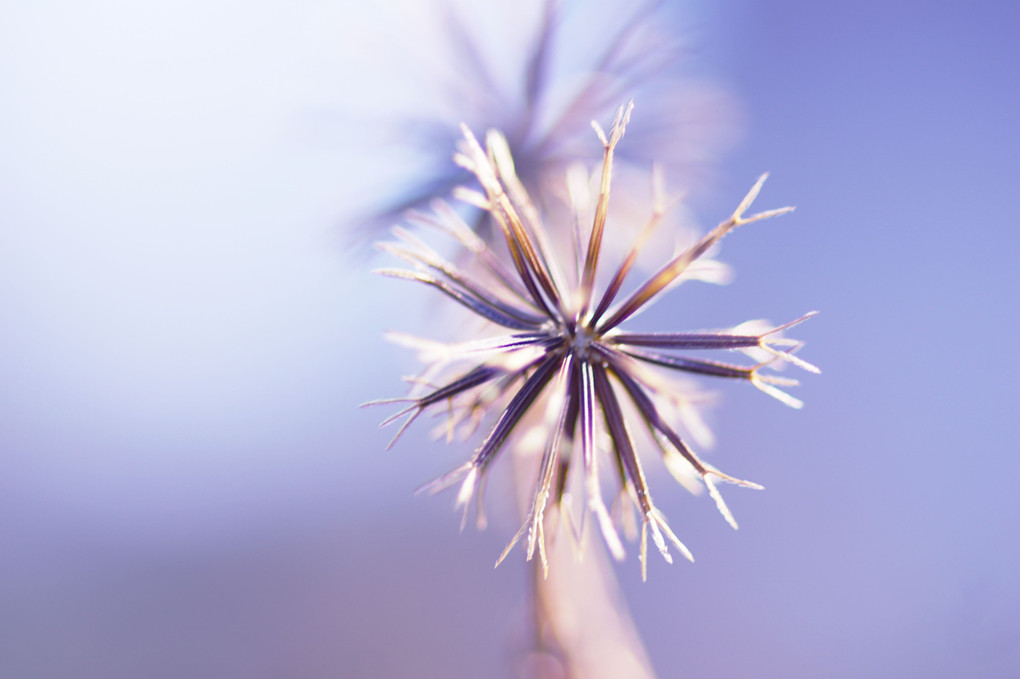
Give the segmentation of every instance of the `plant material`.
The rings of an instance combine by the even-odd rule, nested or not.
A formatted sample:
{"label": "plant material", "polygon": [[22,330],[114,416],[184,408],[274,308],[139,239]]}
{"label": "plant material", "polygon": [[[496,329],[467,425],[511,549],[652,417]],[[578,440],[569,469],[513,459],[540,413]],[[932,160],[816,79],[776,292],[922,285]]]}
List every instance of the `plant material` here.
{"label": "plant material", "polygon": [[[575,226],[571,257],[557,258],[553,238],[518,178],[504,136],[490,131],[484,149],[466,125],[456,163],[476,176],[483,192],[461,189],[457,196],[489,214],[501,233],[503,249],[488,246],[445,205],[437,204],[437,218],[420,219],[452,236],[472,253],[475,267],[457,267],[408,231],[397,228],[398,242],[382,245],[384,250],[410,263],[414,269],[385,269],[379,273],[432,286],[495,328],[497,334],[457,345],[403,339],[421,350],[432,363],[409,397],[375,403],[407,402],[408,406],[385,421],[383,426],[407,416],[394,439],[424,411],[446,409],[448,433],[462,427],[472,433],[489,413],[500,413],[469,461],[424,487],[434,492],[460,482],[456,503],[466,516],[474,499],[479,518],[486,475],[530,412],[541,421],[528,420],[527,429],[542,427],[544,442],[529,510],[522,526],[497,561],[497,565],[524,536],[529,561],[537,553],[546,572],[546,516],[550,503],[563,504],[572,470],[580,463],[586,516],[593,516],[612,555],[623,558],[623,545],[602,495],[600,466],[607,460],[618,478],[617,507],[638,510],[642,577],[646,575],[648,534],[665,560],[672,563],[669,542],[688,559],[693,558],[653,501],[634,438],[635,429],[645,429],[672,471],[691,470],[707,489],[724,518],[736,529],[736,523],[715,484],[720,481],[760,490],[760,485],[728,475],[703,461],[679,435],[675,424],[682,399],[671,389],[668,373],[682,373],[746,381],[789,406],[800,407],[800,402],[780,389],[797,383],[766,372],[778,360],[818,373],[818,369],[793,354],[802,345],[780,334],[814,314],[762,331],[733,330],[652,333],[626,331],[623,324],[692,272],[692,265],[734,228],[789,212],[789,207],[747,214],[767,177],[761,176],[730,216],[686,250],[679,252],[627,295],[623,292],[640,250],[667,210],[662,188],[657,189],[651,218],[627,255],[606,280],[600,276],[615,149],[623,137],[633,105],[619,108],[608,136],[593,122],[603,149],[600,190],[590,230],[583,238]],[[708,350],[740,351],[767,358],[749,366],[680,354]],[[437,385],[434,380],[449,368],[460,366],[455,376]]]}
{"label": "plant material", "polygon": [[[535,22],[512,38],[522,48],[511,56],[498,54],[492,44],[500,41],[485,30],[494,13],[502,30],[511,30],[496,6],[446,7],[440,39],[424,48],[441,57],[442,67],[423,76],[429,91],[413,98],[416,103],[414,114],[400,119],[396,130],[404,144],[419,148],[426,170],[420,171],[367,222],[369,235],[389,226],[409,209],[425,209],[434,198],[449,199],[455,188],[470,181],[470,171],[449,164],[449,149],[457,142],[456,124],[465,120],[473,129],[501,129],[513,156],[518,177],[543,213],[560,204],[554,190],[570,165],[588,157],[588,122],[610,116],[620,102],[639,92],[645,107],[641,126],[632,130],[630,142],[617,158],[635,174],[637,167],[647,168],[653,159],[686,178],[707,173],[716,158],[733,142],[740,116],[735,98],[717,83],[693,78],[683,72],[689,48],[671,26],[673,19],[662,0],[642,0],[636,3],[620,2],[601,8],[614,16],[614,21],[594,24],[584,4],[569,7],[557,0],[536,0],[526,8],[514,5],[513,18],[534,13]],[[499,239],[498,229],[476,212],[467,221],[488,243]],[[592,40],[586,49],[576,37],[581,31]],[[421,105],[436,96],[438,107]]]}

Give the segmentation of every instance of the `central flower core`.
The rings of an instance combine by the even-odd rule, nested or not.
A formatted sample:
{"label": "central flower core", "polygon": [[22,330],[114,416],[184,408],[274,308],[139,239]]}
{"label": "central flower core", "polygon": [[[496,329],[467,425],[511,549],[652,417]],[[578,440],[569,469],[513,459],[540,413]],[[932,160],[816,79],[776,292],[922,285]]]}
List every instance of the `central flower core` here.
{"label": "central flower core", "polygon": [[569,351],[578,358],[586,358],[591,346],[598,341],[598,337],[592,329],[583,324],[579,324],[573,328],[566,330],[565,336],[569,343]]}

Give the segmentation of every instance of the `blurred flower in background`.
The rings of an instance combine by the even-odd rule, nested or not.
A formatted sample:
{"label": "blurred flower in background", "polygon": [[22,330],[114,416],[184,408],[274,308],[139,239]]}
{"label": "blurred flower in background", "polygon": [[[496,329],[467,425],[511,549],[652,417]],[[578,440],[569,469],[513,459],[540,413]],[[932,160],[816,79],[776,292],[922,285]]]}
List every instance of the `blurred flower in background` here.
{"label": "blurred flower in background", "polygon": [[[418,151],[419,159],[414,172],[367,223],[371,231],[388,228],[406,209],[423,207],[435,198],[448,198],[456,187],[471,181],[470,174],[450,161],[460,122],[481,133],[493,128],[505,134],[518,176],[542,213],[563,206],[562,179],[569,165],[589,159],[592,120],[606,120],[621,103],[635,97],[640,103],[641,114],[628,131],[628,147],[618,154],[616,204],[622,211],[633,201],[646,206],[648,199],[647,173],[654,162],[662,165],[673,183],[691,189],[711,175],[723,153],[731,146],[740,127],[739,105],[720,83],[694,77],[686,61],[690,48],[675,29],[677,8],[654,1],[637,3],[611,2],[593,4],[555,0],[532,0],[513,4],[441,2],[431,18],[439,24],[416,30],[415,40],[391,47],[404,55],[395,66],[417,74],[405,101],[412,113],[373,113],[394,125],[394,142]],[[478,224],[488,234],[487,222]]]}

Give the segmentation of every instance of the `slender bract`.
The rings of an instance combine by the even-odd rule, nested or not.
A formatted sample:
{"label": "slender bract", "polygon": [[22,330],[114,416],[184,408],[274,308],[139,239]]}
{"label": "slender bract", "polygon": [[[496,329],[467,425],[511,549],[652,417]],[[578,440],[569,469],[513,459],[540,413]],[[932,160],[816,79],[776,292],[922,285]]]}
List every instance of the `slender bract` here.
{"label": "slender bract", "polygon": [[[456,162],[476,176],[482,191],[460,192],[474,205],[487,210],[500,231],[505,249],[493,250],[456,219],[456,212],[439,203],[435,217],[416,216],[418,223],[437,226],[463,244],[472,261],[452,264],[404,229],[394,231],[399,241],[381,247],[412,265],[414,269],[382,269],[383,274],[431,285],[495,328],[493,336],[453,346],[402,338],[426,353],[432,365],[406,400],[407,407],[383,423],[408,418],[398,434],[424,410],[446,411],[449,432],[465,425],[473,430],[491,413],[490,430],[467,462],[425,487],[433,491],[460,483],[457,503],[466,513],[473,499],[481,503],[481,490],[492,463],[505,452],[521,429],[542,431],[544,438],[528,515],[499,560],[525,535],[528,560],[538,553],[546,569],[545,536],[547,509],[564,501],[570,470],[579,463],[583,469],[584,514],[593,516],[613,556],[623,557],[623,545],[601,492],[602,462],[618,476],[617,506],[630,504],[640,515],[642,574],[646,572],[647,536],[670,563],[669,542],[687,558],[692,558],[653,501],[634,434],[643,433],[653,440],[672,466],[683,464],[702,481],[724,517],[735,529],[736,523],[715,485],[718,480],[756,489],[761,486],[726,474],[701,460],[675,427],[677,398],[666,375],[679,373],[744,380],[794,408],[801,403],[780,388],[797,382],[763,372],[777,360],[814,372],[818,369],[793,354],[802,345],[780,333],[814,314],[757,333],[735,330],[648,333],[624,331],[622,323],[661,297],[714,245],[736,227],[790,212],[791,207],[748,213],[766,178],[763,174],[729,217],[690,247],[676,254],[629,294],[622,295],[639,250],[662,217],[665,201],[658,195],[648,224],[604,287],[599,286],[603,241],[611,226],[608,216],[614,150],[623,138],[633,105],[620,108],[608,136],[593,123],[604,150],[600,190],[587,240],[575,238],[569,257],[556,257],[552,229],[560,226],[544,224],[514,172],[512,159],[500,134],[490,132],[484,148],[466,126]],[[767,357],[765,361],[748,366],[684,354],[697,351],[734,351]],[[460,364],[453,377],[438,378]],[[575,272],[569,262],[581,263]]]}

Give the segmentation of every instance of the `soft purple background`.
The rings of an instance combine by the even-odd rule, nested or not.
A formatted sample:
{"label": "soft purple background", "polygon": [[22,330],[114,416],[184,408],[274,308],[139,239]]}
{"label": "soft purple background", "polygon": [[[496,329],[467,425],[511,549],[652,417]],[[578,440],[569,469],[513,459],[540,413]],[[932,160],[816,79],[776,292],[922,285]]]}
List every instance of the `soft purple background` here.
{"label": "soft purple background", "polygon": [[[380,101],[411,111],[417,103],[371,88],[393,57],[384,39],[415,40],[412,20],[339,2],[48,2],[0,4],[0,675],[7,677],[323,677],[507,675],[524,626],[524,569],[519,560],[490,569],[512,526],[459,535],[448,497],[410,497],[413,488],[459,461],[463,452],[425,444],[422,431],[386,453],[377,412],[354,409],[363,400],[394,393],[413,364],[407,353],[379,342],[382,329],[422,327],[421,300],[403,286],[367,277],[365,260],[344,254],[336,229],[384,185],[398,151],[394,144],[373,146],[352,123]],[[711,460],[768,488],[763,494],[727,489],[742,530],[731,532],[705,498],[691,499],[660,475],[658,496],[699,561],[667,567],[653,560],[646,585],[633,558],[619,572],[655,664],[664,677],[1016,677],[1020,671],[1020,579],[1016,338],[1020,89],[1020,4],[1009,2],[732,2],[693,3],[676,30],[690,32],[700,72],[726,81],[744,99],[749,129],[712,193],[694,201],[707,222],[725,214],[760,171],[772,171],[761,206],[798,205],[794,215],[746,228],[727,241],[721,256],[738,271],[731,287],[682,289],[649,318],[696,329],[766,316],[778,322],[815,308],[824,312],[797,331],[823,375],[803,378],[804,411],[791,411],[752,390],[731,388],[711,417],[719,439]]]}

